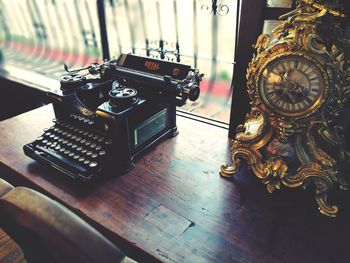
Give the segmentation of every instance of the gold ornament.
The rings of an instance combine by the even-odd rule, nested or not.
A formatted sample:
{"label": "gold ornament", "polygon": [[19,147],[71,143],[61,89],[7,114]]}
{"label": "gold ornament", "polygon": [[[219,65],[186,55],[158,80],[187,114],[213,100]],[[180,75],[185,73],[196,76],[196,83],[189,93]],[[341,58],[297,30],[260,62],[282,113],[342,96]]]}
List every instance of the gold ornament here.
{"label": "gold ornament", "polygon": [[245,124],[238,127],[235,139],[232,146],[232,165],[223,164],[219,170],[222,177],[231,177],[239,171],[241,161],[245,160],[254,173],[267,187],[268,192],[279,189],[282,184],[288,187],[304,187],[312,183],[316,190],[316,199],[321,213],[334,218],[338,211],[337,207],[328,203],[327,198],[328,191],[337,185],[344,190],[348,189],[342,168],[350,155],[346,147],[342,127],[335,124],[336,119],[347,102],[350,94],[350,64],[343,51],[344,45],[348,44],[344,38],[338,20],[345,16],[342,13],[310,0],[299,0],[297,8],[289,13],[282,16],[285,21],[275,28],[271,35],[264,34],[259,37],[255,45],[256,52],[247,70],[247,88],[251,103],[251,110],[246,119]]}

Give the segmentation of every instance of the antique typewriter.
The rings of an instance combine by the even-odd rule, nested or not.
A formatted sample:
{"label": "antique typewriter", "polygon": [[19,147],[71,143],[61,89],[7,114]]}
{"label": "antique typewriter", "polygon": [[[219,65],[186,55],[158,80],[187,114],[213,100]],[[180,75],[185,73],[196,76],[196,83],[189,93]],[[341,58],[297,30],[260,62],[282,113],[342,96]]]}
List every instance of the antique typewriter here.
{"label": "antique typewriter", "polygon": [[65,66],[67,73],[61,79],[61,94],[50,95],[56,100],[53,104],[55,115],[52,126],[44,130],[42,135],[32,142],[24,146],[24,153],[31,158],[45,163],[73,178],[84,181],[90,181],[104,174],[123,174],[134,166],[134,159],[147,149],[156,145],[164,139],[177,135],[176,118],[176,106],[183,106],[188,98],[194,102],[200,94],[199,84],[203,75],[187,65],[128,54],[123,54],[116,60],[105,61],[101,64],[94,63],[85,68],[71,71]]}

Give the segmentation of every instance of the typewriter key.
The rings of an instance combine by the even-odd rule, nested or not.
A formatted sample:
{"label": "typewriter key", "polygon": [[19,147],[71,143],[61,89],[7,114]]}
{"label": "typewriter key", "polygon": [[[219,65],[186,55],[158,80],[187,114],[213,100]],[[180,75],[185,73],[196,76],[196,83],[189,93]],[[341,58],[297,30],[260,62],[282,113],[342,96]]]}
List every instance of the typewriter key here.
{"label": "typewriter key", "polygon": [[66,144],[68,143],[68,140],[62,140],[64,141],[61,143]]}
{"label": "typewriter key", "polygon": [[96,135],[92,137],[94,138],[92,139],[97,140],[98,138],[98,136]]}
{"label": "typewriter key", "polygon": [[49,141],[45,139],[45,140],[42,141],[43,144],[45,144]]}
{"label": "typewriter key", "polygon": [[79,145],[76,150],[79,151],[83,150],[82,149],[81,145],[80,147]]}
{"label": "typewriter key", "polygon": [[44,136],[45,135],[46,136],[50,136],[51,134],[51,132],[45,132]]}
{"label": "typewriter key", "polygon": [[88,156],[92,155],[92,151],[89,151],[85,154]]}
{"label": "typewriter key", "polygon": [[61,148],[60,144],[59,146],[58,144],[55,148],[55,150],[60,150]]}
{"label": "typewriter key", "polygon": [[97,158],[99,156],[95,153],[90,156],[93,158]]}
{"label": "typewriter key", "polygon": [[83,145],[86,141],[86,139],[82,139],[81,142]]}
{"label": "typewriter key", "polygon": [[84,157],[80,157],[78,160],[78,161],[82,162],[86,159]]}
{"label": "typewriter key", "polygon": [[64,152],[66,149],[62,147],[62,148],[59,149],[60,152]]}
{"label": "typewriter key", "polygon": [[97,145],[95,149],[96,150],[98,151],[102,149],[103,148],[99,145]]}
{"label": "typewriter key", "polygon": [[46,132],[50,129],[46,128],[42,130],[44,131],[42,132]]}
{"label": "typewriter key", "polygon": [[61,133],[63,134],[61,135],[66,136],[68,132],[66,131],[65,131]]}
{"label": "typewriter key", "polygon": [[94,123],[94,121],[89,121],[88,123],[89,125],[93,125]]}
{"label": "typewriter key", "polygon": [[73,136],[71,135],[73,134],[69,133],[67,134],[67,138],[69,138]]}
{"label": "typewriter key", "polygon": [[74,155],[73,151],[72,153],[71,151],[68,155],[69,157],[73,157]]}
{"label": "typewriter key", "polygon": [[53,138],[55,137],[55,134],[49,134],[51,135],[48,137]]}
{"label": "typewriter key", "polygon": [[96,147],[96,143],[92,143],[90,146],[91,148],[95,148]]}
{"label": "typewriter key", "polygon": [[75,159],[79,159],[80,157],[80,155],[76,154],[72,157]]}
{"label": "typewriter key", "polygon": [[59,137],[58,142],[63,142],[64,139],[62,138],[60,138]]}
{"label": "typewriter key", "polygon": [[67,142],[67,147],[71,147],[72,145],[72,143],[70,141],[68,144]]}
{"label": "typewriter key", "polygon": [[85,145],[88,146],[91,144],[91,141],[86,141]]}
{"label": "typewriter key", "polygon": [[86,164],[86,165],[90,163],[90,160],[86,159],[84,160],[84,164]]}
{"label": "typewriter key", "polygon": [[47,146],[49,146],[53,143],[49,141],[49,142],[46,143]]}
{"label": "typewriter key", "polygon": [[77,136],[76,135],[72,135],[71,139],[73,139],[73,140],[77,138]]}
{"label": "typewriter key", "polygon": [[102,137],[101,136],[98,140],[98,142],[100,142],[104,141],[104,138]]}
{"label": "typewriter key", "polygon": [[74,149],[78,147],[76,146],[78,145],[74,144],[72,145],[72,149]]}
{"label": "typewriter key", "polygon": [[82,149],[81,152],[82,153],[84,154],[88,151],[86,149]]}
{"label": "typewriter key", "polygon": [[58,140],[59,138],[59,136],[55,136],[54,139],[54,140]]}
{"label": "typewriter key", "polygon": [[104,142],[106,143],[104,144],[108,145],[112,144],[112,139],[110,139]]}
{"label": "typewriter key", "polygon": [[36,141],[40,141],[43,140],[43,137],[41,136],[37,138]]}
{"label": "typewriter key", "polygon": [[65,150],[64,153],[65,154],[69,154],[71,152],[69,150]]}
{"label": "typewriter key", "polygon": [[93,161],[89,164],[89,167],[96,167],[97,166],[97,162]]}
{"label": "typewriter key", "polygon": [[106,155],[106,151],[105,150],[101,150],[99,153],[100,156],[102,156]]}

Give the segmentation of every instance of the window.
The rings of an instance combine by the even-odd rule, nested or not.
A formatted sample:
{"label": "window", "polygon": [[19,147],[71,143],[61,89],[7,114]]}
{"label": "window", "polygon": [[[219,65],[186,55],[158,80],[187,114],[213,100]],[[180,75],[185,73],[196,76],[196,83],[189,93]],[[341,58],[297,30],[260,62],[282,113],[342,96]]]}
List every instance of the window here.
{"label": "window", "polygon": [[200,99],[181,108],[183,110],[223,122],[228,123],[231,104],[233,64],[235,60],[234,55],[237,13],[237,0],[216,1],[200,0],[107,0],[103,1],[83,0],[76,1],[60,0],[31,0],[25,1],[15,0],[13,1],[0,1],[0,41],[5,64],[34,71],[51,78],[58,79],[63,70],[63,63],[74,68],[83,66],[96,61],[101,61],[103,52],[103,46],[101,41],[99,8],[103,8],[105,19],[110,57],[117,57],[122,53],[134,53],[188,64],[205,74],[201,87],[201,94]]}

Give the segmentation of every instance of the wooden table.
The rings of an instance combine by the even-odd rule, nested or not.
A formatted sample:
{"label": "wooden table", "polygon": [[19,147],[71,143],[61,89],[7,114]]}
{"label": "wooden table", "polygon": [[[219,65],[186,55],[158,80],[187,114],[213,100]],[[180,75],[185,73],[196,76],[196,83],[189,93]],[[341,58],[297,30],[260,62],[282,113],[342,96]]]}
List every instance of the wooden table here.
{"label": "wooden table", "polygon": [[273,194],[267,194],[264,185],[248,172],[244,170],[232,180],[220,178],[218,171],[221,162],[229,159],[229,141],[227,137],[227,130],[178,116],[179,135],[164,142],[136,162],[136,167],[127,174],[110,178],[91,186],[85,186],[73,182],[59,173],[46,166],[34,161],[23,154],[22,146],[40,135],[43,129],[51,125],[51,120],[54,116],[52,106],[49,105],[7,120],[0,123],[0,176],[16,185],[26,185],[47,194],[73,210],[101,231],[128,254],[141,262],[254,262],[350,262],[350,200],[348,193],[337,197],[340,201],[342,209],[337,219],[328,218],[317,213],[312,191],[291,190],[283,189]]}

